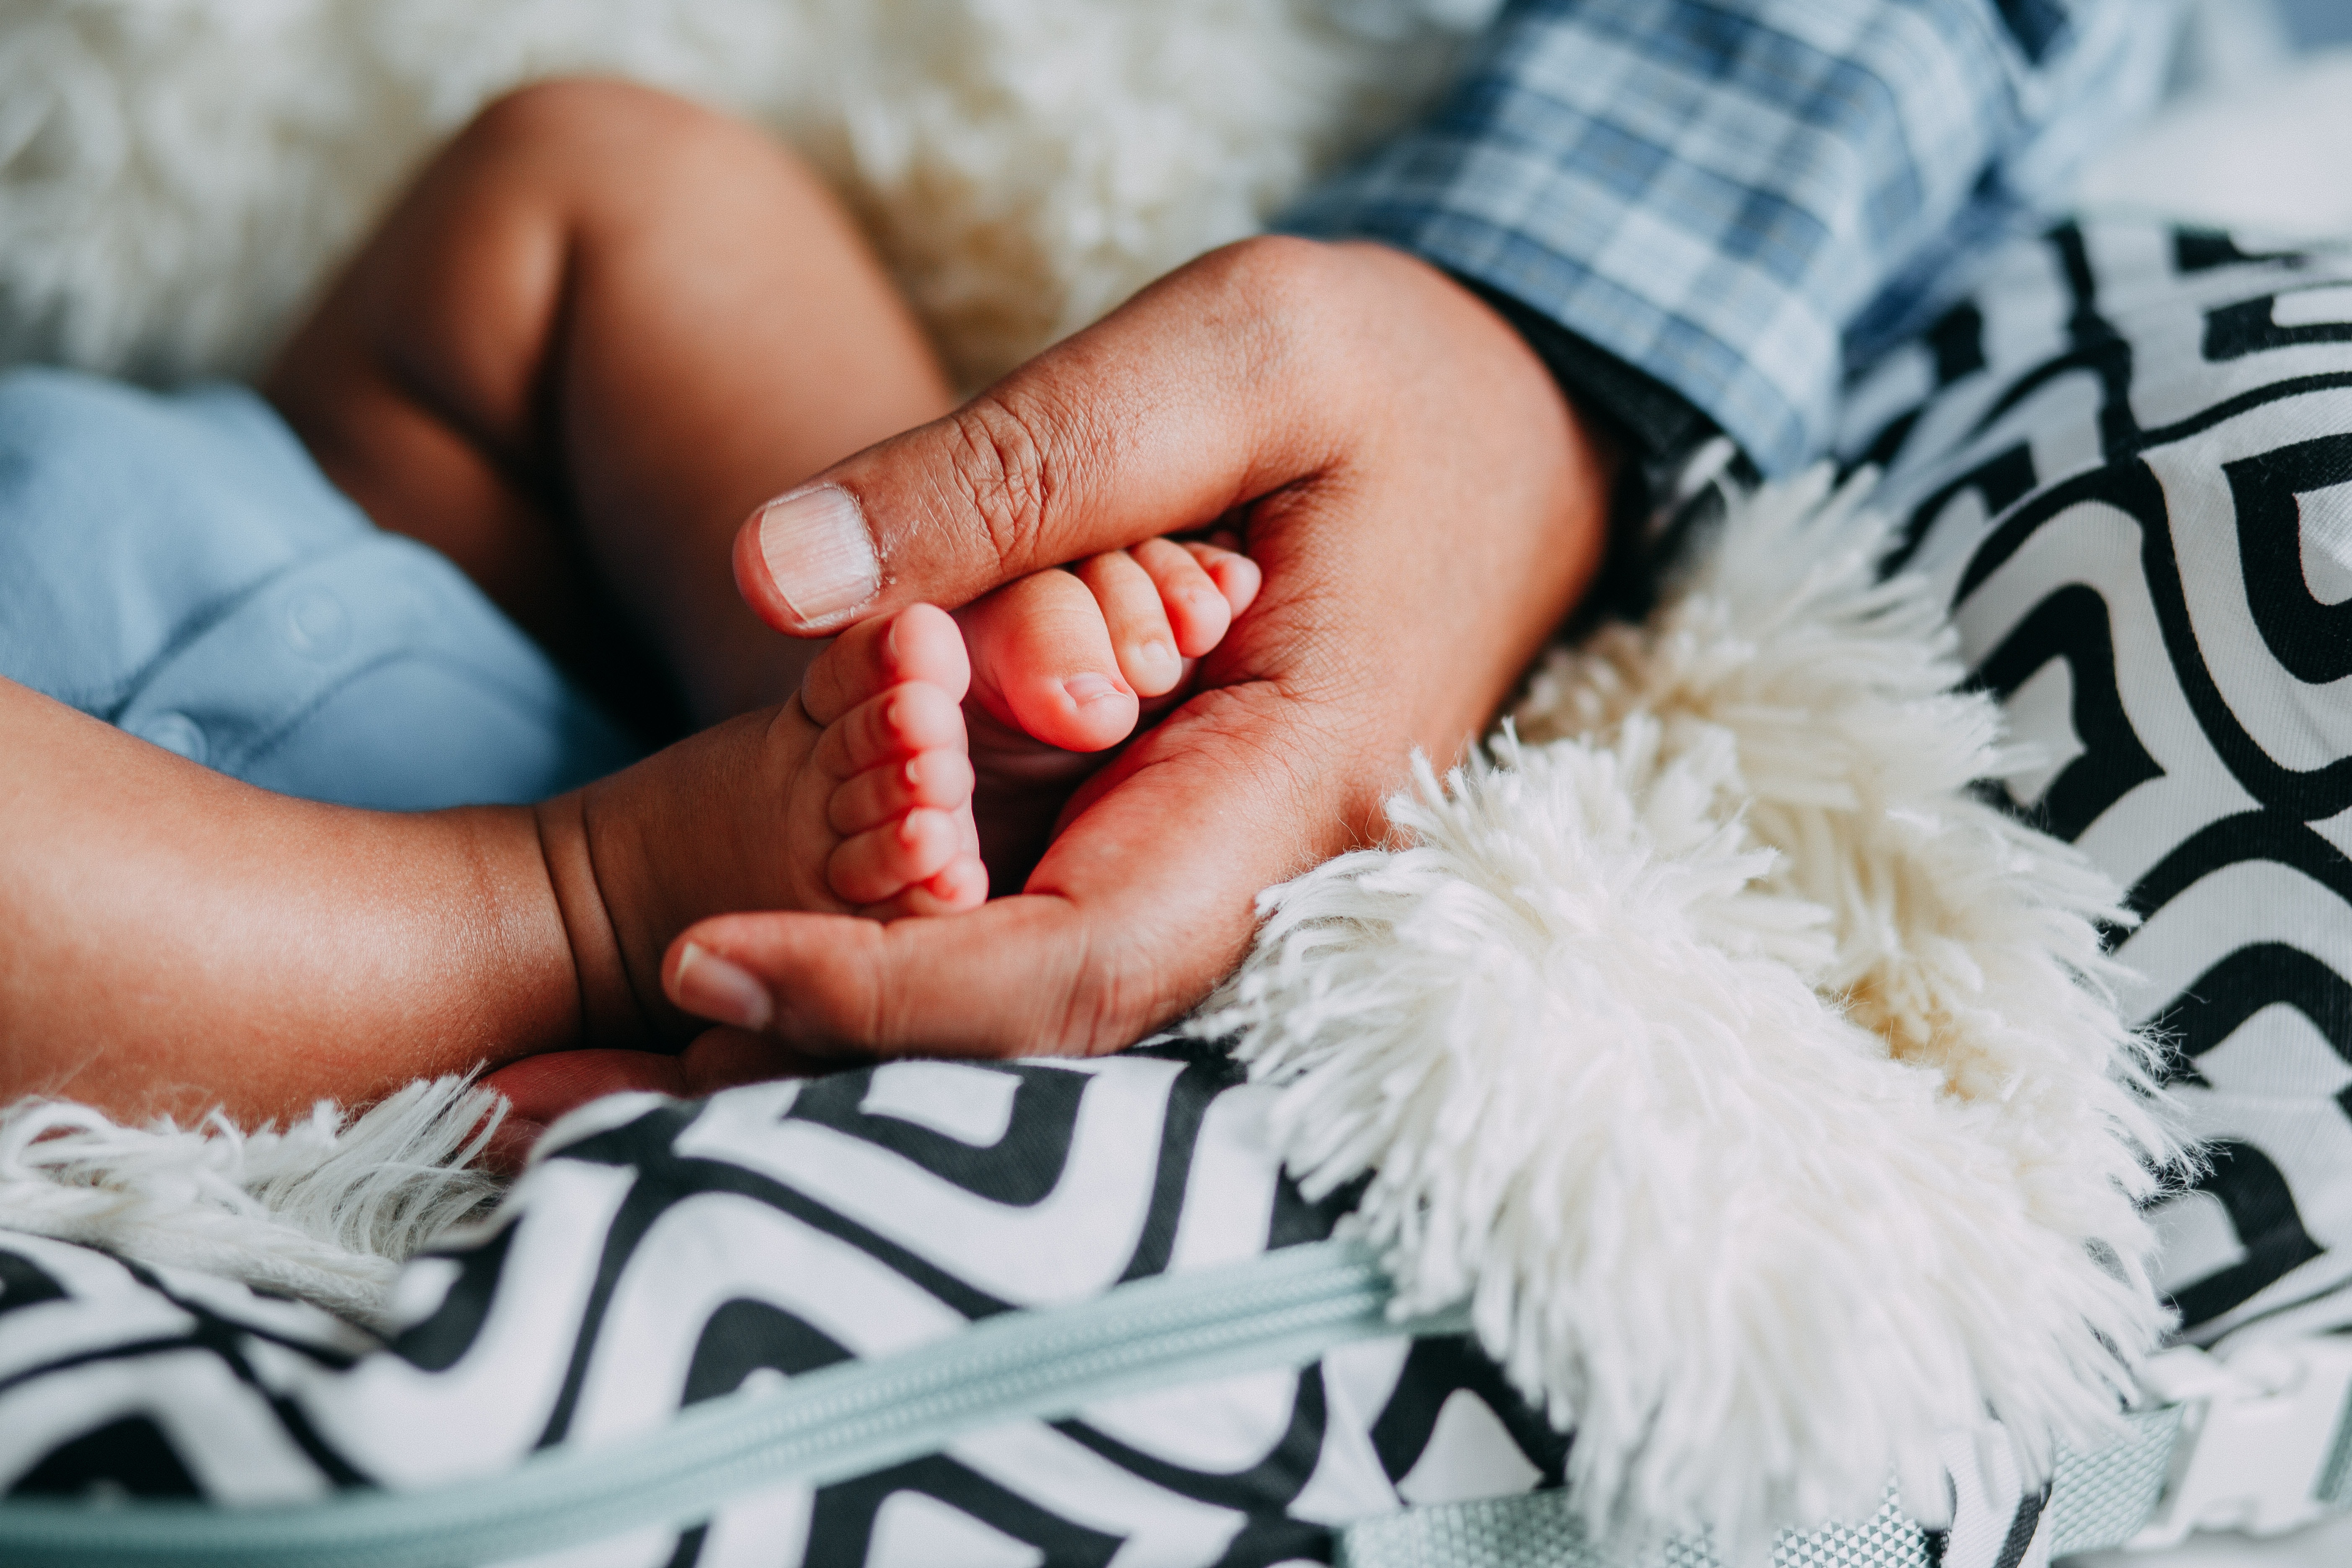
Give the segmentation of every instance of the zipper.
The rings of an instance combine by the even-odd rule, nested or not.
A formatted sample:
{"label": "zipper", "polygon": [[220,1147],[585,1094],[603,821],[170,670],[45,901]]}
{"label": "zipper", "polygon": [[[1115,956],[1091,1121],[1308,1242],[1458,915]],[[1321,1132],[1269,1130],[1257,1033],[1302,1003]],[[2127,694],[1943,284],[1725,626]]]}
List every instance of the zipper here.
{"label": "zipper", "polygon": [[778,1484],[824,1485],[936,1451],[960,1434],[1017,1419],[1055,1419],[1116,1395],[1314,1361],[1331,1348],[1367,1338],[1453,1334],[1467,1329],[1466,1309],[1402,1321],[1389,1315],[1393,1287],[1370,1248],[1349,1241],[1286,1247],[1235,1265],[1129,1282],[1073,1306],[1002,1313],[934,1342],[885,1358],[849,1363],[684,1408],[657,1430],[586,1448],[550,1448],[494,1477],[416,1492],[352,1491],[309,1504],[238,1509],[176,1501],[82,1503],[14,1499],[0,1504],[0,1561],[18,1568],[453,1568],[551,1552],[654,1526],[678,1528],[706,1519],[730,1499]]}

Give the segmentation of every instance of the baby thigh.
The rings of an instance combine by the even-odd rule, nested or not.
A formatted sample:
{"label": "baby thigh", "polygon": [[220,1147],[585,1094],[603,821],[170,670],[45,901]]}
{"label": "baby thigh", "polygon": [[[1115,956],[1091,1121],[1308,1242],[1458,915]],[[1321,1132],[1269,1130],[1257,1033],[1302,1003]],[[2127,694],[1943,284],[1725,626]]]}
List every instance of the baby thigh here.
{"label": "baby thigh", "polygon": [[609,81],[558,81],[524,89],[492,105],[429,166],[283,354],[266,388],[330,476],[383,526],[433,543],[559,658],[592,674],[616,616],[661,656],[703,720],[781,696],[760,679],[787,647],[736,601],[729,553],[735,527],[752,507],[850,452],[947,410],[951,395],[921,332],[839,205],[782,146],[752,129],[657,91]]}

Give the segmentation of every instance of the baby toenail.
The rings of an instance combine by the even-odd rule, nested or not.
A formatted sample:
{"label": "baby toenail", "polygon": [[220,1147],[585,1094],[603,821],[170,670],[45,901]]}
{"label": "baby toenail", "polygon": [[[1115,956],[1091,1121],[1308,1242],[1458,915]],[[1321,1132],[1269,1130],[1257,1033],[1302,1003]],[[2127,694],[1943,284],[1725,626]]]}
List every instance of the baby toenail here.
{"label": "baby toenail", "polygon": [[1118,694],[1118,687],[1108,678],[1096,672],[1073,677],[1064,682],[1065,689],[1075,703],[1084,705]]}

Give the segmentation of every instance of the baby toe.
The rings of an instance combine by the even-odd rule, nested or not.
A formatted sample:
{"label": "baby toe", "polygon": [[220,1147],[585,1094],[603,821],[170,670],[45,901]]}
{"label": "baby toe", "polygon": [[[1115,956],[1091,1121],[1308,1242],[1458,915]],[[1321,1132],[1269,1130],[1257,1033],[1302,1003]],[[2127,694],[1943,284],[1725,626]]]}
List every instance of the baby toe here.
{"label": "baby toe", "polygon": [[964,912],[985,903],[989,887],[989,874],[976,852],[956,855],[941,871],[922,881],[909,885],[892,899],[861,911],[874,918],[933,917]]}
{"label": "baby toe", "polygon": [[1181,658],[1161,591],[1135,552],[1118,551],[1095,556],[1075,567],[1075,574],[1092,595],[1123,677],[1139,696],[1153,698],[1173,689],[1182,678]]}
{"label": "baby toe", "polygon": [[864,702],[894,687],[911,682],[937,686],[960,701],[969,688],[971,670],[962,638],[952,617],[934,605],[917,605],[851,627],[835,638],[809,668],[801,689],[802,706],[819,725],[831,724]]}
{"label": "baby toe", "polygon": [[1152,581],[1176,652],[1185,658],[1196,658],[1213,649],[1225,634],[1234,612],[1208,568],[1208,563],[1197,550],[1160,538],[1135,547],[1131,553]]}
{"label": "baby toe", "polygon": [[877,905],[944,871],[964,847],[964,837],[952,813],[919,807],[893,822],[849,837],[835,848],[827,862],[827,879],[835,896],[854,906]]}
{"label": "baby toe", "polygon": [[828,820],[835,831],[845,836],[864,832],[920,807],[951,811],[967,804],[971,796],[975,776],[970,758],[959,750],[934,749],[861,772],[837,786],[828,805]]}
{"label": "baby toe", "polygon": [[1255,601],[1264,584],[1263,572],[1256,563],[1238,550],[1238,541],[1229,534],[1219,534],[1207,542],[1188,542],[1184,547],[1208,574],[1226,604],[1230,617],[1238,619]]}
{"label": "baby toe", "polygon": [[960,702],[941,688],[928,683],[911,682],[892,688],[848,710],[826,728],[817,742],[814,759],[833,778],[845,784],[860,774],[934,752],[961,752],[968,750]]}
{"label": "baby toe", "polygon": [[958,612],[971,652],[974,696],[988,715],[1045,744],[1074,752],[1094,752],[1117,743],[1132,731],[1138,711],[1136,694],[1124,679],[1095,595],[1070,572],[1052,570],[1019,579]]}

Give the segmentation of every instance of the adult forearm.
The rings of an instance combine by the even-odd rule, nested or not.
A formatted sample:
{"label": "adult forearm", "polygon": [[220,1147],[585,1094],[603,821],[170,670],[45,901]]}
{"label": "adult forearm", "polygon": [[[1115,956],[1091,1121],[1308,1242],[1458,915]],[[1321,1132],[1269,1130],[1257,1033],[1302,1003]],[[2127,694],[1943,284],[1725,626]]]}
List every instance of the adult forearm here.
{"label": "adult forearm", "polygon": [[333,807],[273,795],[206,770],[13,683],[0,679],[0,1100],[32,1091],[65,1094],[121,1113],[195,1112],[218,1104],[243,1117],[286,1115],[320,1096],[363,1100],[416,1075],[499,1063],[581,1036],[582,995],[535,816],[529,808],[475,808],[408,816]]}

